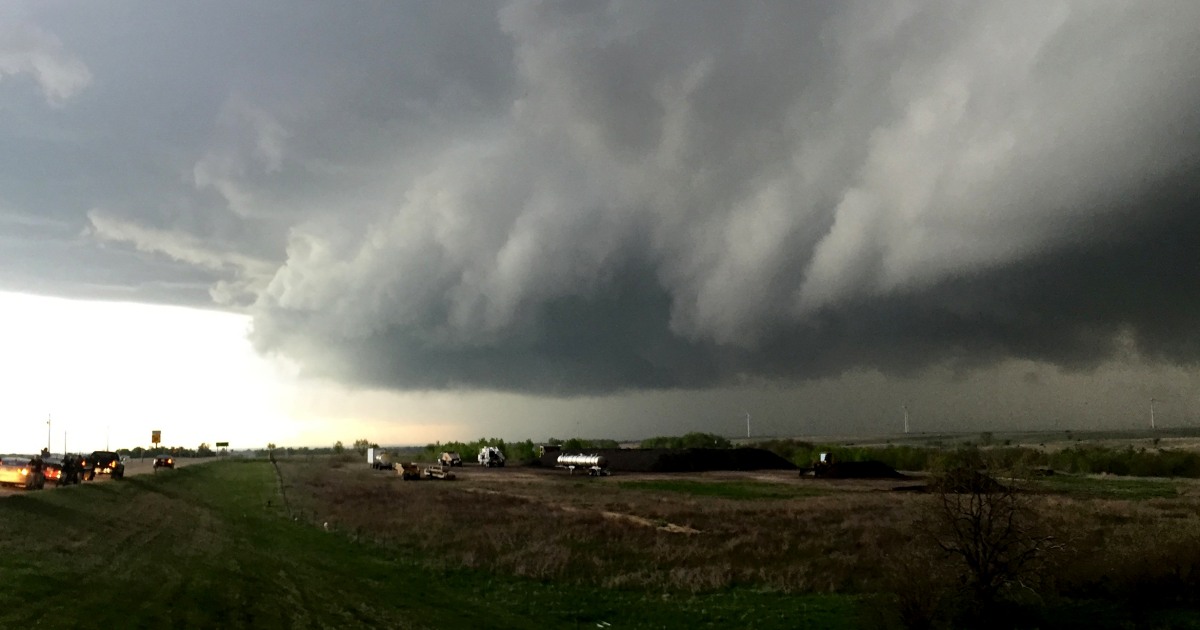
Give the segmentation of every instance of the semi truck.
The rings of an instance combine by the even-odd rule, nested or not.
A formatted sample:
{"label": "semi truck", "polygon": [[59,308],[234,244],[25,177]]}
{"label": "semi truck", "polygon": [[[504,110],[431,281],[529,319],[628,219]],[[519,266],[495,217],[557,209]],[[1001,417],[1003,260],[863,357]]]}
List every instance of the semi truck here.
{"label": "semi truck", "polygon": [[390,454],[384,449],[377,447],[372,447],[367,449],[367,462],[373,469],[380,470],[391,470],[395,468],[395,465],[391,458]]}

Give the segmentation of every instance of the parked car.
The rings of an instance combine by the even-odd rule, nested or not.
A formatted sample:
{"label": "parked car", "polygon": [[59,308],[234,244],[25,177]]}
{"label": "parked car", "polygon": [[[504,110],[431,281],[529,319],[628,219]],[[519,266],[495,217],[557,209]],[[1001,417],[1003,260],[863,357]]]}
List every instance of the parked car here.
{"label": "parked car", "polygon": [[64,476],[64,464],[61,459],[50,457],[52,458],[43,458],[43,474],[47,482],[55,483],[57,485],[62,485]]}
{"label": "parked car", "polygon": [[83,457],[74,455],[68,454],[61,458],[43,458],[44,475],[48,482],[53,482],[59,486],[77,484],[81,482],[83,475],[86,471],[83,464]]}
{"label": "parked car", "polygon": [[88,481],[93,480],[97,474],[109,474],[112,479],[120,479],[124,477],[125,464],[117,453],[109,451],[95,451],[86,459],[91,467],[87,474]]}
{"label": "parked car", "polygon": [[45,478],[42,471],[42,463],[40,459],[27,456],[15,455],[7,455],[0,459],[0,484],[20,487],[30,490],[43,489],[45,482]]}
{"label": "parked car", "polygon": [[160,455],[155,458],[153,465],[154,469],[156,470],[161,467],[174,469],[174,458],[169,455]]}

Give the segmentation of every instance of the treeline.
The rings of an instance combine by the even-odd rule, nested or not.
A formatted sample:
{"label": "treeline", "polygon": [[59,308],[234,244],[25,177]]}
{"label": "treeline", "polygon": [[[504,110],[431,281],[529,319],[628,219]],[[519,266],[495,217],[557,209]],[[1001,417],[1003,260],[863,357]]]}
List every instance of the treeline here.
{"label": "treeline", "polygon": [[692,432],[681,436],[662,436],[643,440],[640,444],[640,448],[667,448],[674,449],[697,448],[730,448],[734,447],[729,439],[716,434],[696,432]]}
{"label": "treeline", "polygon": [[217,454],[208,443],[201,443],[196,449],[179,446],[160,446],[149,448],[140,447],[131,448],[120,448],[115,451],[120,455],[133,458],[156,457],[160,455],[170,455],[176,457],[211,457]]}
{"label": "treeline", "polygon": [[[1200,453],[1176,450],[1126,447],[1114,448],[1095,445],[1075,445],[1070,448],[1054,451],[1046,451],[1027,447],[1005,446],[985,447],[989,461],[1004,468],[1048,468],[1069,473],[1135,476],[1200,478]],[[839,461],[880,461],[899,470],[926,471],[939,469],[952,452],[943,448],[894,445],[880,447],[825,445],[796,440],[771,440],[752,445],[773,452],[801,466],[810,465],[823,452],[830,453]]]}
{"label": "treeline", "polygon": [[422,449],[420,456],[432,460],[438,458],[443,451],[457,452],[464,462],[475,462],[479,452],[484,446],[498,447],[508,460],[514,463],[526,463],[537,459],[536,445],[530,440],[515,442],[510,442],[497,438],[481,438],[471,442],[452,441],[443,443],[439,442],[428,444]]}

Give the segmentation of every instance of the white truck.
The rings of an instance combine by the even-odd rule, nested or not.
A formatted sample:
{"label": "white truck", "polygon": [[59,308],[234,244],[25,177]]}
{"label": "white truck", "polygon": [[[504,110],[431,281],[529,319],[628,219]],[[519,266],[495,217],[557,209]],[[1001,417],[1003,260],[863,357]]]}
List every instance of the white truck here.
{"label": "white truck", "polygon": [[373,469],[380,470],[391,470],[395,467],[390,455],[385,449],[375,447],[367,448],[367,462]]}
{"label": "white truck", "polygon": [[503,467],[505,464],[505,457],[499,448],[491,446],[485,446],[481,448],[477,458],[478,462],[481,466],[492,467]]}

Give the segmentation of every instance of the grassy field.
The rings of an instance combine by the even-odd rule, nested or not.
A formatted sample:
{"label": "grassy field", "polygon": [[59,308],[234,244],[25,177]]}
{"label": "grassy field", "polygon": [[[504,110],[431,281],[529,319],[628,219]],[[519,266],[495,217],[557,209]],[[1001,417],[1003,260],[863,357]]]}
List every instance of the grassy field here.
{"label": "grassy field", "polygon": [[[804,628],[855,627],[857,598],[835,595],[788,596],[755,589],[726,589],[697,595],[629,589],[599,589],[584,585],[507,576],[379,544],[342,522],[328,530],[310,519],[293,520],[283,508],[274,469],[267,461],[213,463],[163,474],[8,497],[0,503],[0,627],[74,628],[78,627],[135,628],[168,627],[340,628],[349,627],[430,628],[466,627],[523,628],[625,627],[629,628],[722,627]],[[413,519],[406,527],[435,530],[444,526],[435,519]],[[395,506],[374,503],[361,508],[385,512]]]}
{"label": "grassy field", "polygon": [[[274,464],[264,461],[222,461],[164,473],[0,498],[0,627],[115,627],[445,628],[479,626],[498,628],[817,628],[902,627],[901,611],[926,606],[953,607],[963,568],[937,548],[932,495],[891,491],[895,482],[813,480],[782,472],[620,476],[598,479],[533,469],[464,469],[456,482],[403,482],[394,475],[337,459],[313,458]],[[1124,628],[1199,628],[1197,595],[1200,582],[1200,487],[1193,481],[1056,475],[1033,482],[1022,496],[1040,533],[1053,542],[1035,573],[1021,578],[1031,597],[1006,613],[1001,627]]]}
{"label": "grassy field", "polygon": [[1171,480],[1138,478],[1102,477],[1078,475],[1055,475],[1039,479],[1033,486],[1038,489],[1050,492],[1063,494],[1077,498],[1141,500],[1150,499],[1165,499],[1180,496],[1179,486],[1184,485]]}
{"label": "grassy field", "polygon": [[[786,472],[663,474],[622,474],[596,480],[540,469],[465,469],[457,482],[408,482],[354,465],[316,460],[280,464],[295,512],[312,523],[327,522],[414,561],[489,573],[504,581],[515,575],[599,594],[646,593],[685,599],[753,593],[779,593],[782,600],[827,595],[859,604],[834,616],[858,627],[901,627],[900,609],[934,593],[941,601],[916,604],[953,607],[964,576],[962,562],[940,550],[935,495],[893,491],[896,481],[818,480]],[[1015,585],[1018,611],[995,618],[1016,620],[1011,627],[1107,628],[1135,627],[1200,628],[1200,488],[1195,481],[1061,475],[1033,481],[1019,495],[1034,536],[1046,541],[1046,553]],[[756,602],[746,617],[770,616],[771,606]],[[371,505],[389,505],[389,510],[368,510]]]}

